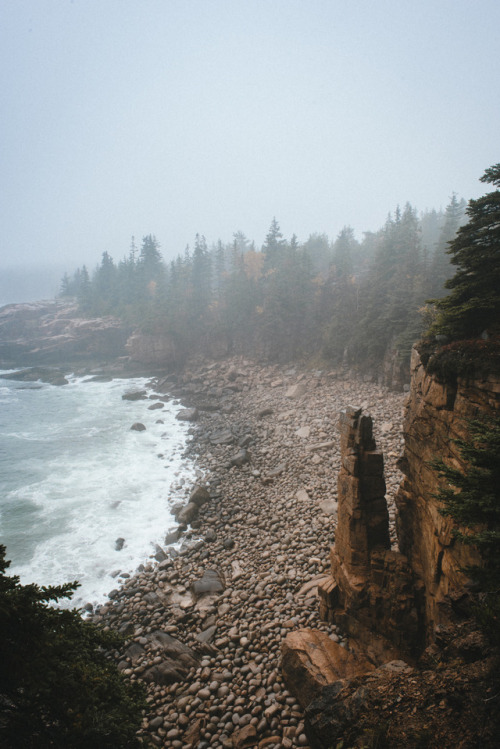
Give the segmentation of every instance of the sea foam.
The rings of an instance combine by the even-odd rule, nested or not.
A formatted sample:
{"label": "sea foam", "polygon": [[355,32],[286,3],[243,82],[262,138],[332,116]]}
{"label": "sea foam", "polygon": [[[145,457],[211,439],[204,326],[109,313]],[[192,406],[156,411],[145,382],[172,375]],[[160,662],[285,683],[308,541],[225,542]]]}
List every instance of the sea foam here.
{"label": "sea foam", "polygon": [[[121,396],[128,390],[145,389],[147,381],[141,377],[130,380],[116,379],[109,382],[89,382],[79,377],[70,377],[67,386],[23,387],[24,383],[2,380],[0,392],[2,406],[0,420],[0,532],[7,549],[7,558],[12,560],[11,572],[20,576],[23,583],[34,582],[46,585],[78,580],[80,585],[70,605],[101,602],[116,584],[120,574],[131,574],[151,557],[175,524],[171,511],[172,504],[182,501],[195,479],[194,465],[183,457],[187,439],[187,425],[174,419],[179,407],[169,400],[161,410],[147,410],[152,400],[124,401]],[[147,427],[143,432],[132,431],[129,427],[138,420]],[[123,548],[118,549],[117,539],[124,539]]]}

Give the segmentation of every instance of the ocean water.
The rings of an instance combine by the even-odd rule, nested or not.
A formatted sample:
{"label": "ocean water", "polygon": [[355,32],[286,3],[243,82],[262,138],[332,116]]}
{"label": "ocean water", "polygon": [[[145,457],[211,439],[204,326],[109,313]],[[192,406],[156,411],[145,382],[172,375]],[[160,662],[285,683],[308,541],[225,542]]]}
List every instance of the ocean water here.
{"label": "ocean water", "polygon": [[[23,584],[33,582],[46,586],[76,580],[81,583],[68,606],[102,602],[119,581],[119,574],[132,573],[156,552],[156,544],[163,545],[165,534],[177,526],[170,511],[173,504],[183,500],[195,480],[195,467],[183,455],[188,438],[187,425],[174,419],[179,407],[169,400],[162,410],[147,410],[153,400],[127,401],[121,397],[128,390],[146,389],[146,378],[116,379],[109,382],[89,382],[87,378],[72,376],[68,385],[59,387],[40,383],[28,383],[3,379],[0,374],[0,540],[7,548],[7,559],[11,560],[10,574],[19,575]],[[131,431],[131,424],[140,421],[146,426],[146,432]],[[125,539],[122,550],[116,550],[116,540]]]}

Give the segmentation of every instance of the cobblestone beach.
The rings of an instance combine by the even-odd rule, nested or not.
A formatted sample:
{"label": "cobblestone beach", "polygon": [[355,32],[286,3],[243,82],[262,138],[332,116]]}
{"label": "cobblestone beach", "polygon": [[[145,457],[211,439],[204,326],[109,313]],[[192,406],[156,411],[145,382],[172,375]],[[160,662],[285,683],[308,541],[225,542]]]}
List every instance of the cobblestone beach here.
{"label": "cobblestone beach", "polygon": [[263,365],[237,358],[210,364],[202,363],[178,375],[155,382],[154,406],[167,396],[179,400],[179,418],[191,421],[188,455],[196,462],[198,485],[186,488],[186,504],[176,509],[179,531],[165,541],[149,564],[123,583],[91,617],[102,626],[116,629],[127,637],[123,651],[117,654],[120,669],[131,679],[141,679],[147,684],[149,709],[141,734],[156,746],[177,748],[232,747],[308,747],[301,707],[283,685],[280,669],[280,647],[288,632],[305,627],[319,629],[348,648],[341,632],[318,619],[317,583],[329,569],[329,550],[334,541],[336,520],[336,485],[339,466],[338,411],[352,404],[372,415],[377,446],[384,454],[391,531],[394,535],[394,507],[391,500],[402,478],[395,464],[402,447],[402,411],[404,395],[345,373]]}

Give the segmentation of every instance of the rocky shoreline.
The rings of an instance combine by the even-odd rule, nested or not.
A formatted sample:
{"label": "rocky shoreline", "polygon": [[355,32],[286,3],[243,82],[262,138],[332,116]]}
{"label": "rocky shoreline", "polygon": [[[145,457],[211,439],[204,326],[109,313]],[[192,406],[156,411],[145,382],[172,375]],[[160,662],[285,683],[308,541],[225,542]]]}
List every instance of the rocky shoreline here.
{"label": "rocky shoreline", "polygon": [[316,588],[329,566],[329,550],[335,535],[337,479],[340,460],[337,425],[339,411],[349,405],[360,406],[373,416],[378,448],[384,452],[392,538],[395,542],[393,497],[402,477],[395,464],[401,450],[403,395],[345,373],[255,364],[240,358],[210,364],[205,362],[155,384],[157,391],[180,399],[190,410],[179,415],[193,421],[187,454],[194,459],[202,477],[187,506],[177,511],[186,542],[178,553],[167,543],[152,562],[110,594],[110,601],[95,612],[92,619],[101,626],[117,629],[128,638],[122,653],[115,653],[121,670],[132,680],[141,679],[147,683],[150,710],[141,734],[154,745],[182,749],[210,747],[308,747],[302,708],[283,685],[280,667],[281,644],[289,631],[312,626],[348,648],[341,631],[319,620]]}

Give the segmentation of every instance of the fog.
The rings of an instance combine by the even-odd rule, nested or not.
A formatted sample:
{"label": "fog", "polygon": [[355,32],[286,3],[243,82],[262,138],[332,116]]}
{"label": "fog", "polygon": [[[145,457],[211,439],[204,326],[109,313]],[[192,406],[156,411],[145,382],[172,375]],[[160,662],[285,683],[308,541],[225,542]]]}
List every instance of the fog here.
{"label": "fog", "polygon": [[1,0],[1,65],[2,93],[0,303],[50,296],[57,290],[57,277],[83,263],[92,269],[105,250],[118,260],[128,253],[131,236],[156,235],[166,260],[182,252],[198,231],[210,242],[227,241],[240,229],[260,247],[274,215],[286,238],[295,233],[302,242],[314,231],[334,237],[344,225],[351,225],[360,239],[363,231],[380,229],[389,211],[408,201],[419,210],[444,207],[453,191],[468,200],[485,192],[478,180],[485,168],[499,160],[500,115],[498,37],[500,5],[496,0],[424,0],[417,5],[399,0],[345,2],[338,0],[103,0]]}

